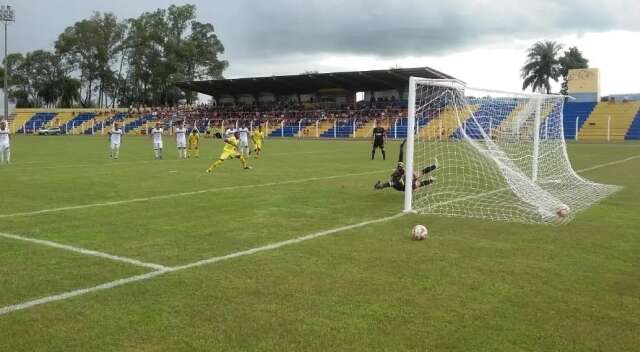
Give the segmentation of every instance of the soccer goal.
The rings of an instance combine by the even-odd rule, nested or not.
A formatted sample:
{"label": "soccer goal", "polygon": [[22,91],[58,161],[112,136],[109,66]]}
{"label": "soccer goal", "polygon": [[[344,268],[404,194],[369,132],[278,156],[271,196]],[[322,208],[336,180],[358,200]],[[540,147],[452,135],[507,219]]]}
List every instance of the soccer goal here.
{"label": "soccer goal", "polygon": [[[574,171],[568,157],[563,132],[563,105],[566,97],[555,95],[512,93],[471,88],[456,80],[436,80],[411,77],[410,81],[408,109],[408,132],[407,142],[405,212],[410,212],[531,223],[567,223],[578,213],[619,189],[620,187],[595,183],[582,178]],[[423,187],[415,187],[414,177],[420,177],[424,170],[431,171],[429,175],[435,177],[435,182]],[[428,167],[437,163],[437,168],[432,172]]]}

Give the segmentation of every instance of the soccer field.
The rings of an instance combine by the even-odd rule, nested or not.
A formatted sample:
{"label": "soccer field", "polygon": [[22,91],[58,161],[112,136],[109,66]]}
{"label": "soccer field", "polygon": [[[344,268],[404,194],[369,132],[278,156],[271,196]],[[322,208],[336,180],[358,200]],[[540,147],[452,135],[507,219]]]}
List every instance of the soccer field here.
{"label": "soccer field", "polygon": [[[238,160],[227,160],[212,176],[203,172],[222,149],[222,141],[204,140],[200,159],[178,160],[174,141],[165,139],[165,160],[154,161],[149,138],[125,137],[118,161],[109,160],[106,137],[14,137],[12,166],[0,166],[0,351],[302,351],[374,350],[465,351],[633,351],[640,345],[640,144],[568,144],[574,168],[588,179],[625,188],[584,212],[565,226],[532,225],[419,215],[400,216],[403,194],[393,190],[373,191],[374,181],[386,179],[396,162],[399,143],[389,144],[386,161],[371,161],[368,141],[327,141],[267,140],[263,157],[249,160],[254,170],[243,171]],[[425,224],[431,233],[428,241],[412,242],[409,231],[414,224]]]}

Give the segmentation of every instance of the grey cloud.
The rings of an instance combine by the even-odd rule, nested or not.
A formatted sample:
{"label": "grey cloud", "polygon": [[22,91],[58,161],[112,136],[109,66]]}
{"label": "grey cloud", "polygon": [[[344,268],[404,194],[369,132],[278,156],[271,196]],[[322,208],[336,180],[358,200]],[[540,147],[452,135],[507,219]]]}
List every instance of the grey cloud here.
{"label": "grey cloud", "polygon": [[256,61],[299,54],[306,55],[329,53],[373,55],[391,57],[411,55],[443,55],[493,42],[558,36],[566,34],[619,29],[640,31],[640,2],[633,0],[596,1],[592,0],[438,0],[387,0],[383,1],[291,0],[181,1],[162,0],[144,1],[118,0],[17,0],[19,22],[16,26],[18,41],[16,48],[21,51],[51,47],[58,34],[67,26],[90,15],[92,11],[111,11],[122,19],[174,3],[193,3],[198,6],[200,19],[214,24],[227,50],[226,55],[230,61]]}
{"label": "grey cloud", "polygon": [[543,36],[551,37],[571,33],[619,29],[640,30],[640,25],[636,19],[640,14],[640,4],[636,1],[533,1],[529,2],[515,1],[386,1],[382,2],[364,1],[315,1],[297,2],[276,0],[257,3],[241,1],[235,3],[233,36],[237,41],[227,41],[232,56],[304,54],[323,53],[348,53],[387,56],[418,55],[441,55],[472,46],[484,44],[497,38],[526,39]]}

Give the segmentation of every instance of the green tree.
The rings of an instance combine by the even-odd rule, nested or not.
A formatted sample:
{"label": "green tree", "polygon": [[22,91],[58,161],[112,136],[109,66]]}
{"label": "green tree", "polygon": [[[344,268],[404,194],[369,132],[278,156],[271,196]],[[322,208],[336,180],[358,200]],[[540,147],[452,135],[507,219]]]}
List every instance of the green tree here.
{"label": "green tree", "polygon": [[31,71],[24,55],[20,53],[13,53],[8,55],[4,63],[9,72],[9,86],[10,84],[9,95],[17,99],[17,107],[33,107],[34,103],[33,99],[34,93],[31,82]]}
{"label": "green tree", "polygon": [[8,56],[5,64],[9,67],[10,73],[10,95],[17,99],[17,103],[18,107],[38,107],[45,106],[52,107],[61,105],[66,106],[62,99],[65,89],[65,83],[70,80],[69,75],[72,71],[72,67],[62,60],[61,57],[51,52],[39,50],[25,54],[11,54]]}
{"label": "green tree", "polygon": [[81,101],[81,94],[80,92],[82,87],[81,81],[75,78],[66,77],[61,81],[60,94],[60,107],[72,107]]}
{"label": "green tree", "polygon": [[152,86],[151,81],[154,75],[158,72],[161,61],[161,56],[163,55],[162,46],[164,42],[164,33],[166,26],[165,19],[165,10],[159,9],[153,12],[146,12],[137,18],[128,20],[128,30],[124,45],[126,52],[127,62],[127,79],[122,85],[122,92],[126,94],[122,100],[130,104],[137,103],[147,104],[151,102],[151,96]]}
{"label": "green tree", "polygon": [[574,69],[584,69],[589,67],[589,60],[583,57],[582,52],[576,47],[572,47],[567,51],[565,51],[563,56],[559,58],[560,70],[563,81],[562,85],[561,94],[566,95],[568,91],[568,80],[569,70]]}
{"label": "green tree", "polygon": [[[222,74],[228,63],[219,57],[225,50],[217,36],[212,24],[196,21],[196,7],[192,5],[177,6],[173,5],[168,8],[144,13],[136,18],[120,21],[111,13],[94,13],[90,18],[82,20],[67,28],[59,36],[55,43],[55,52],[39,50],[24,54],[9,54],[4,64],[10,74],[10,95],[18,99],[18,107],[61,106],[69,107],[78,103],[85,107],[96,106],[103,107],[117,104],[127,106],[131,104],[162,105],[174,105],[181,99],[193,100],[198,97],[195,93],[182,91],[174,85],[176,81],[222,78]],[[0,81],[5,73],[1,70]]]}
{"label": "green tree", "polygon": [[159,9],[153,12],[146,12],[137,18],[128,21],[128,30],[124,44],[127,59],[126,80],[119,84],[119,94],[123,94],[122,102],[152,105],[174,105],[181,99],[193,100],[197,96],[190,92],[183,92],[173,85],[176,81],[221,78],[223,71],[229,64],[218,57],[224,52],[224,47],[215,33],[213,25],[196,21],[196,7],[192,5],[177,6],[173,5],[166,9]]}
{"label": "green tree", "polygon": [[[28,108],[33,107],[33,103],[31,99],[30,100],[30,95],[25,85],[20,82],[14,75],[13,69],[11,72],[10,70],[9,84],[9,97],[16,99],[17,107],[22,108]],[[22,54],[9,54],[5,63],[6,66],[6,62],[10,62],[10,69],[12,69],[16,67],[15,61],[22,60]],[[0,68],[0,84],[4,89],[4,79],[5,67]],[[20,83],[19,85],[16,83]]]}
{"label": "green tree", "polygon": [[523,80],[523,91],[531,87],[533,91],[540,92],[551,93],[551,87],[550,80],[558,81],[560,74],[560,64],[558,59],[558,55],[562,47],[561,45],[553,41],[547,41],[543,42],[538,42],[528,49],[527,60],[521,71],[521,76]]}
{"label": "green tree", "polygon": [[32,88],[35,93],[35,101],[37,106],[44,105],[51,107],[55,106],[60,96],[60,88],[61,82],[66,76],[66,71],[63,63],[60,57],[51,52],[41,50],[37,50],[27,54],[25,60],[28,66],[31,70],[30,74],[31,76]]}
{"label": "green tree", "polygon": [[80,100],[83,107],[92,106],[94,93],[97,93],[97,105],[106,107],[108,97],[105,93],[114,89],[106,85],[115,83],[115,74],[112,68],[120,57],[119,54],[122,49],[122,41],[126,25],[118,20],[112,13],[103,13],[96,12],[90,18],[77,22],[71,27],[66,28],[55,43],[56,52],[77,71],[80,73],[80,79],[84,92],[85,98]]}

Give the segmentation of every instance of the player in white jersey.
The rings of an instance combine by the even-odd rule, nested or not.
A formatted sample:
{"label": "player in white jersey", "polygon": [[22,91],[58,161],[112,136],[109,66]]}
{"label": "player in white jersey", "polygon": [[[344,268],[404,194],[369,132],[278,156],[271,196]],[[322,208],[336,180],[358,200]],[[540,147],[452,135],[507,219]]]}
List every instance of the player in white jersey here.
{"label": "player in white jersey", "polygon": [[250,130],[245,126],[241,126],[238,130],[240,136],[239,145],[239,150],[242,155],[247,156],[249,155],[249,149],[250,151],[249,142],[249,138]]}
{"label": "player in white jersey", "polygon": [[8,125],[6,121],[0,121],[0,165],[5,164],[10,164],[10,131]]}
{"label": "player in white jersey", "polygon": [[160,123],[156,123],[154,128],[151,131],[151,135],[153,142],[153,147],[154,151],[155,159],[161,159],[163,158],[162,154],[163,146],[163,130],[160,126]]}
{"label": "player in white jersey", "polygon": [[229,128],[225,131],[224,136],[224,138],[229,138],[235,134],[236,130],[233,128]]}
{"label": "player in white jersey", "polygon": [[119,152],[123,131],[120,127],[118,123],[114,123],[114,125],[111,131],[109,131],[110,149],[110,157],[113,159],[119,159]]}
{"label": "player in white jersey", "polygon": [[177,127],[175,131],[177,148],[178,148],[178,159],[187,159],[187,140],[186,136],[187,132],[186,128],[184,128],[182,121],[178,121]]}

